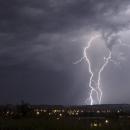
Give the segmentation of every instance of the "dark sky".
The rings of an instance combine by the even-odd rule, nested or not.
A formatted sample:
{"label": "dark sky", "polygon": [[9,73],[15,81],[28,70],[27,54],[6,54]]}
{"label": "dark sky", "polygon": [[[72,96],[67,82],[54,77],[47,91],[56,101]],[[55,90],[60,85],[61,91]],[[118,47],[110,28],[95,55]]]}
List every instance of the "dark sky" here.
{"label": "dark sky", "polygon": [[[112,58],[115,62],[110,62],[103,72],[102,75],[102,81],[101,86],[103,93],[102,103],[130,103],[130,53],[130,48],[128,47],[119,45],[119,39],[129,46],[130,36],[130,0],[0,0],[0,104],[13,103],[19,103],[22,99],[33,104],[84,104],[89,95],[90,90],[88,85],[90,76],[88,69],[88,65],[83,61],[77,65],[72,64],[83,56],[83,49],[87,44],[88,40],[96,33],[102,35],[91,49],[90,58],[93,63],[93,67],[94,71],[98,70],[98,63],[102,61],[102,57],[100,52],[104,53],[104,46],[112,51]],[[97,58],[91,58],[95,56]]]}

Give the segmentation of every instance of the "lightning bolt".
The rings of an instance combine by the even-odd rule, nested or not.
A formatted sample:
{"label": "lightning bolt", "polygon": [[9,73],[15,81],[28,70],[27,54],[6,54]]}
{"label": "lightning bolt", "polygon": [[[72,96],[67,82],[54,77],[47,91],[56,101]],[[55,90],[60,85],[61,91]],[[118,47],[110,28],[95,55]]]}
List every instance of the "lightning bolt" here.
{"label": "lightning bolt", "polygon": [[[79,60],[74,63],[74,64],[78,64],[79,63],[83,60],[85,60],[87,62],[88,66],[89,73],[91,74],[89,82],[90,93],[89,94],[90,105],[93,105],[94,104],[94,100],[92,94],[93,96],[94,91],[96,93],[98,102],[99,104],[101,103],[102,95],[102,91],[100,87],[101,83],[101,73],[102,73],[104,69],[107,65],[111,59],[112,55],[111,51],[110,50],[109,48],[108,51],[109,49],[109,53],[107,57],[104,57],[104,61],[105,61],[101,68],[100,68],[98,73],[98,77],[97,84],[93,79],[94,73],[93,73],[90,60],[89,59],[87,53],[89,49],[90,48],[92,43],[93,43],[93,41],[102,36],[98,35],[95,35],[97,36],[93,36],[88,42],[88,45],[84,48],[83,53],[83,57]],[[93,82],[96,86],[96,88],[94,87],[93,86]]]}
{"label": "lightning bolt", "polygon": [[[88,69],[91,76],[90,75],[89,85],[90,91],[89,95],[90,105],[93,105],[94,103],[93,93],[95,92],[97,96],[98,103],[101,104],[102,96],[103,93],[102,92],[101,87],[100,89],[101,83],[101,75],[105,68],[108,64],[110,61],[117,64],[116,61],[115,62],[112,58],[112,54],[111,49],[107,47],[108,51],[108,56],[106,57],[104,57],[104,62],[102,66],[101,67],[98,72],[97,83],[93,80],[94,74],[92,70],[92,68],[91,63],[87,54],[87,53],[93,42],[95,40],[100,37],[102,36],[100,35],[95,35],[97,36],[93,36],[88,42],[88,44],[85,48],[84,46],[83,55],[84,56],[73,64],[77,64],[79,63],[83,61],[81,60],[85,60],[86,61],[88,65]],[[118,39],[120,47],[121,46],[130,47],[130,45],[128,45],[124,43],[123,43],[121,39]],[[93,88],[93,83],[95,84],[96,88],[94,86]],[[108,39],[109,41],[107,42],[110,42],[110,40]],[[111,38],[111,37],[112,36],[108,37]]]}
{"label": "lightning bolt", "polygon": [[[96,92],[98,100],[100,99],[98,92],[93,86],[92,83],[96,83],[93,81],[93,77],[94,75],[92,71],[91,63],[87,55],[87,52],[89,48],[90,48],[93,41],[100,37],[100,35],[97,35],[93,37],[88,41],[88,45],[84,48],[83,55],[83,57],[79,60],[74,63],[74,64],[78,64],[79,63],[83,60],[85,59],[88,65],[88,69],[90,74],[91,74],[89,82],[90,94],[89,93],[90,97],[89,95],[90,103],[90,105],[93,105],[94,104],[94,100],[92,95],[94,91],[95,92]],[[100,90],[101,92],[101,89]]]}
{"label": "lightning bolt", "polygon": [[[108,47],[109,53],[107,59],[105,56],[104,59],[105,61],[103,65],[99,71],[98,76],[98,85],[97,85],[99,92],[100,90],[99,104],[101,103],[102,96],[102,92],[100,87],[101,81],[101,73],[102,73],[104,69],[107,65],[109,62],[110,61],[117,64],[117,62],[113,60],[112,59],[112,53],[110,49]],[[130,45],[128,45],[124,43],[123,43],[121,39],[118,39],[120,47],[121,46],[130,47]]]}
{"label": "lightning bolt", "polygon": [[97,87],[100,93],[100,96],[98,102],[99,100],[99,105],[101,103],[102,95],[102,91],[100,87],[101,81],[101,73],[102,73],[104,69],[107,65],[109,62],[110,61],[111,61],[112,54],[110,50],[109,49],[109,53],[107,59],[105,56],[104,58],[105,62],[104,63],[99,71],[98,76],[98,82]]}
{"label": "lightning bolt", "polygon": [[100,37],[101,36],[97,35],[93,37],[92,37],[88,43],[88,44],[84,49],[84,54],[83,52],[84,56],[84,57],[88,64],[89,73],[91,74],[89,84],[90,90],[91,88],[90,92],[90,96],[89,97],[90,101],[90,105],[93,105],[94,101],[92,96],[93,92],[96,92],[98,100],[99,100],[99,95],[97,90],[92,86],[92,82],[95,82],[92,80],[94,75],[92,71],[91,63],[87,55],[87,52],[88,50],[91,46],[92,42],[96,39]]}

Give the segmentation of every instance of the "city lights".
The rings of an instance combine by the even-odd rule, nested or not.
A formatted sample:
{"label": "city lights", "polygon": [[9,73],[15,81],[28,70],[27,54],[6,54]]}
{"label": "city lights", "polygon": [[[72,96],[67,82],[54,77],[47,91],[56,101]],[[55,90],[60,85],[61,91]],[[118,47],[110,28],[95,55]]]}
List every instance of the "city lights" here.
{"label": "city lights", "polygon": [[105,120],[105,123],[108,124],[110,122],[107,120]]}

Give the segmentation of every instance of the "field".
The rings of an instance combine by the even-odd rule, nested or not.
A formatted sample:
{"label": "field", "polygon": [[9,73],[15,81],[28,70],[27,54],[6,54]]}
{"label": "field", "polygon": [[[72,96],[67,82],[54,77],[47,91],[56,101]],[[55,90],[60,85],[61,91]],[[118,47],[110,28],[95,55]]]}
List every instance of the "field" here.
{"label": "field", "polygon": [[0,123],[0,128],[1,130],[12,129],[25,130],[25,129],[47,130],[130,130],[130,121],[128,120],[111,120],[112,123],[108,124],[110,125],[102,126],[90,126],[90,124],[85,120],[73,120],[71,119],[53,120],[38,119],[36,119],[30,118],[26,119],[22,118],[24,119],[13,119],[1,120]]}

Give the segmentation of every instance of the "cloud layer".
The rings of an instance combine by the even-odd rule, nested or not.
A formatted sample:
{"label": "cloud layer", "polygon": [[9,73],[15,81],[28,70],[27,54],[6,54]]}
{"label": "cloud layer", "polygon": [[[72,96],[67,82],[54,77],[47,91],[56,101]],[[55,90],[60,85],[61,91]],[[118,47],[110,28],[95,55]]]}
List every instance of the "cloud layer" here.
{"label": "cloud layer", "polygon": [[[129,37],[129,32],[126,31],[129,30],[130,14],[130,0],[79,0],[35,0],[5,0],[0,2],[0,68],[1,72],[0,76],[1,90],[1,103],[18,102],[23,99],[33,103],[63,104],[83,104],[89,93],[89,88],[87,87],[90,75],[89,75],[86,64],[84,62],[76,66],[72,64],[76,60],[81,57],[83,48],[87,43],[88,39],[96,32],[100,33],[106,41],[103,43],[113,50],[113,57],[119,60],[123,65],[121,58],[125,55],[118,55],[120,51],[130,56],[127,49],[118,47],[117,42],[120,37],[128,44]],[[121,93],[122,89],[120,85],[120,76],[117,76],[124,72],[121,68],[119,72],[118,67],[110,64],[108,68],[106,69],[108,77],[106,77],[106,72],[104,72],[102,86],[107,86],[103,88],[104,94],[105,92],[103,103],[113,103],[113,98],[116,103],[128,102],[129,95],[125,94],[129,89],[129,83],[126,84],[124,95],[128,95],[128,96],[121,98],[112,94],[114,96],[110,96],[111,91],[116,92],[120,86],[119,92]],[[108,70],[113,70],[117,79],[111,81],[107,80],[110,75],[115,75]],[[127,63],[126,70],[129,71],[128,60],[127,55],[125,58]],[[125,82],[129,74],[127,73],[122,80]],[[108,38],[111,38],[111,41],[107,43]],[[127,37],[122,37],[126,32]],[[114,86],[113,90],[109,85]],[[116,49],[112,46],[116,45]],[[109,94],[105,94],[108,90]],[[119,83],[116,86],[115,82]]]}

